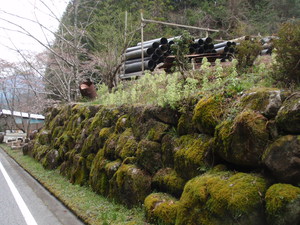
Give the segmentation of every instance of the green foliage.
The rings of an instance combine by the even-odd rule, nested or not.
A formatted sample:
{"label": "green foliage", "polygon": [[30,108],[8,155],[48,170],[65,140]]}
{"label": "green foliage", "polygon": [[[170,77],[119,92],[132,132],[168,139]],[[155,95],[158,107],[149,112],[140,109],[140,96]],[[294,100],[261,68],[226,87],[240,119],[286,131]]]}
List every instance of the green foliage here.
{"label": "green foliage", "polygon": [[289,22],[282,25],[278,33],[279,39],[275,41],[276,55],[276,62],[274,75],[274,79],[280,82],[282,82],[286,85],[290,85],[292,83],[300,84],[300,25],[300,20],[292,22]]}
{"label": "green foliage", "polygon": [[250,40],[245,40],[240,42],[240,45],[237,46],[237,50],[238,52],[236,56],[236,57],[238,61],[238,69],[244,69],[248,67],[253,66],[253,64],[255,60],[260,53],[260,52],[262,49],[261,45],[257,40],[253,39],[248,39]]}

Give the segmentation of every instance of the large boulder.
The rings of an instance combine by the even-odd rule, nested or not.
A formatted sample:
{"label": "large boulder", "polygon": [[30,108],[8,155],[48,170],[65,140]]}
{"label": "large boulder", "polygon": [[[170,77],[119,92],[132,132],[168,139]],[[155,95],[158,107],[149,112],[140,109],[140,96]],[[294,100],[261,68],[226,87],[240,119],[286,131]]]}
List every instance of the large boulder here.
{"label": "large boulder", "polygon": [[176,225],[196,224],[199,225],[216,224],[229,225],[233,224],[252,225],[265,225],[266,223],[264,213],[264,195],[267,189],[267,183],[264,179],[257,175],[242,173],[233,174],[229,172],[221,172],[217,173],[208,173],[194,178],[187,183],[184,189],[184,191],[178,203],[177,212]]}
{"label": "large boulder", "polygon": [[127,164],[123,164],[117,171],[109,182],[110,186],[109,191],[109,196],[114,199],[130,207],[139,204],[143,203],[146,196],[150,194],[151,190],[151,177],[144,171],[140,169],[134,165]]}
{"label": "large boulder", "polygon": [[277,225],[300,224],[300,188],[293,186],[289,184],[283,184],[279,183],[273,185],[267,190],[265,198],[266,204],[266,212],[267,216],[268,224]]}
{"label": "large boulder", "polygon": [[188,135],[182,136],[176,140],[176,143],[174,159],[174,168],[178,175],[187,180],[192,178],[205,172],[206,168],[210,165],[209,155],[212,150],[213,139],[208,136],[204,135],[200,135],[194,134],[196,135]]}
{"label": "large boulder", "polygon": [[281,181],[281,182],[294,183],[296,184],[300,182],[300,135],[286,135],[288,136],[283,136],[278,139],[268,147],[263,156],[263,160],[266,166],[272,171],[273,175]]}
{"label": "large boulder", "polygon": [[285,100],[276,117],[276,121],[279,128],[279,129],[288,134],[300,134],[300,92],[298,92],[291,95]]}
{"label": "large boulder", "polygon": [[171,225],[175,224],[176,216],[177,212],[178,200],[175,198],[165,193],[152,193],[145,199],[144,203],[146,215],[147,220],[152,223],[154,224],[158,224]]}
{"label": "large boulder", "polygon": [[268,143],[269,137],[269,133],[266,127],[267,121],[265,117],[260,114],[253,111],[244,111],[239,114],[233,121],[225,121],[220,124],[216,129],[215,140],[215,151],[226,161],[237,165],[249,167],[254,167],[261,166],[262,163],[261,160],[262,155]]}
{"label": "large boulder", "polygon": [[221,120],[221,118],[223,114],[222,110],[221,101],[219,98],[215,97],[204,97],[196,105],[194,110],[193,121],[197,129],[202,133],[213,135],[214,133],[215,128]]}
{"label": "large boulder", "polygon": [[245,108],[260,112],[263,115],[268,118],[274,118],[277,114],[277,113],[281,106],[284,99],[285,99],[284,92],[278,89],[265,88],[262,88],[251,91],[249,91],[242,95],[241,99],[240,100],[240,104],[244,110]]}
{"label": "large boulder", "polygon": [[162,168],[162,166],[161,145],[159,143],[151,141],[145,140],[143,140],[139,142],[136,154],[137,160],[139,165],[151,174],[153,174],[157,171]]}
{"label": "large boulder", "polygon": [[175,196],[178,197],[181,195],[186,181],[177,174],[176,171],[170,168],[164,168],[160,170],[154,175],[154,176],[152,180],[152,189],[157,190],[162,192],[166,192]]}

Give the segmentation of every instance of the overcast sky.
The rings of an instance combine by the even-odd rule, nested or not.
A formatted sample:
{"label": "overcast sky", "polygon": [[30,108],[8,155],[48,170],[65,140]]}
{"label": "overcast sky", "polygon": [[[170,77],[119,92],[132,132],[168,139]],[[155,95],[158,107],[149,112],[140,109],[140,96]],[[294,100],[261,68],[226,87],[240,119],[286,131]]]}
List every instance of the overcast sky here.
{"label": "overcast sky", "polygon": [[[49,41],[53,41],[54,37],[50,33],[36,24],[38,23],[30,22],[29,20],[38,21],[44,26],[53,31],[56,31],[59,23],[55,17],[60,18],[66,7],[68,0],[0,0],[0,58],[9,61],[18,61],[18,55],[15,51],[11,50],[16,48],[24,51],[28,51],[37,53],[43,51],[44,48],[36,41],[32,38],[20,33],[21,32],[28,32],[38,39],[45,43],[47,42],[45,35]],[[45,3],[51,10],[47,9],[42,3]],[[52,11],[55,15],[51,14]]]}

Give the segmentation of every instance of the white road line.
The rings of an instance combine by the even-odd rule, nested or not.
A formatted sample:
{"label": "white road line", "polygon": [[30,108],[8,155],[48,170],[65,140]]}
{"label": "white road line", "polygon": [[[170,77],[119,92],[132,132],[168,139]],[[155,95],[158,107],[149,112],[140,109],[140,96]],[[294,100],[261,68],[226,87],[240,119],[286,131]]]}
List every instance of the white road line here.
{"label": "white road line", "polygon": [[1,162],[0,163],[0,169],[10,189],[17,204],[27,224],[28,225],[37,225],[37,224],[34,218],[28,208],[20,194],[10,178],[6,171]]}

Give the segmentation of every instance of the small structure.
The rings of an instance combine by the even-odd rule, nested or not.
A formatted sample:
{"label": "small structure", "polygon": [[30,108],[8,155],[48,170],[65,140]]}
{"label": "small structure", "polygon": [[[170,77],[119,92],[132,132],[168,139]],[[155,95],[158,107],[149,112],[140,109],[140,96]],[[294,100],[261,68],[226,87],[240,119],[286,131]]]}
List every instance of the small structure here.
{"label": "small structure", "polygon": [[45,118],[43,115],[38,114],[34,114],[22,112],[7,110],[8,109],[3,109],[1,110],[0,111],[0,129],[5,130],[4,142],[23,139],[26,138],[26,132],[30,133],[43,127]]}

